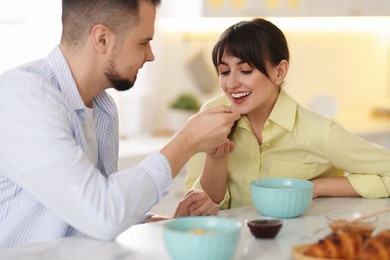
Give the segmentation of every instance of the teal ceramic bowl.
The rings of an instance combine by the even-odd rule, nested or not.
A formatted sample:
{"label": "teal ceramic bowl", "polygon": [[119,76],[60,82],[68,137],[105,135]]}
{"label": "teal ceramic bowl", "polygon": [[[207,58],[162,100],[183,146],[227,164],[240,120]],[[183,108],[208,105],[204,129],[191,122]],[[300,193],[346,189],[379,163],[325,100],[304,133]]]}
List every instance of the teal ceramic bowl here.
{"label": "teal ceramic bowl", "polygon": [[255,180],[250,183],[250,188],[252,201],[257,211],[262,215],[277,218],[292,218],[301,216],[308,208],[312,200],[313,192],[313,183],[309,181],[300,179],[290,178],[261,178]]}
{"label": "teal ceramic bowl", "polygon": [[174,219],[164,224],[164,229],[163,234],[166,247],[169,254],[173,260],[227,260],[232,259],[237,247],[240,233],[241,223],[236,221],[215,216],[199,216],[195,217],[184,217]]}

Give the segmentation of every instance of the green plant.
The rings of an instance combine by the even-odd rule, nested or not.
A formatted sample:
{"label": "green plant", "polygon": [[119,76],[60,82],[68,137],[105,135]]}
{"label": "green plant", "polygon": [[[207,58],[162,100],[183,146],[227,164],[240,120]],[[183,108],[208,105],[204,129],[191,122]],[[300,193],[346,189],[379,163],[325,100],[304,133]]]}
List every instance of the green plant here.
{"label": "green plant", "polygon": [[197,111],[200,109],[200,105],[198,99],[193,95],[188,93],[185,93],[181,94],[174,100],[170,103],[170,107],[174,109],[177,109],[189,111]]}

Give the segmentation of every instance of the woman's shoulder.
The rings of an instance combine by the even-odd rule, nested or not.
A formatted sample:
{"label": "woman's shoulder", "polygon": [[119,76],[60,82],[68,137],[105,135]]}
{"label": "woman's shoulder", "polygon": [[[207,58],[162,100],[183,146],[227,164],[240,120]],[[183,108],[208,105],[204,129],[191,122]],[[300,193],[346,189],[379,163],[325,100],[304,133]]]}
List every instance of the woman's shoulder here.
{"label": "woman's shoulder", "polygon": [[308,129],[328,129],[332,126],[331,125],[336,123],[336,121],[332,117],[320,114],[320,113],[314,111],[299,104],[297,104],[297,124],[306,128],[307,127],[311,127]]}

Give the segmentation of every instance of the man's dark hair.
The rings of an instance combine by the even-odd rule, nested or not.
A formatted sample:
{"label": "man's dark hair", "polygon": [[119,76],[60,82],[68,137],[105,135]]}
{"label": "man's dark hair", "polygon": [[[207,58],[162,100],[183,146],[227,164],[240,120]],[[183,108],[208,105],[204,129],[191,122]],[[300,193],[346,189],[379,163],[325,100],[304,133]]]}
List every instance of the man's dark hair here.
{"label": "man's dark hair", "polygon": [[133,26],[137,24],[139,17],[139,5],[141,1],[148,1],[157,6],[160,4],[161,0],[62,0],[62,23],[63,29],[61,41],[73,45],[81,45],[89,34],[92,27],[98,24],[102,24],[106,26],[115,33],[119,35]]}

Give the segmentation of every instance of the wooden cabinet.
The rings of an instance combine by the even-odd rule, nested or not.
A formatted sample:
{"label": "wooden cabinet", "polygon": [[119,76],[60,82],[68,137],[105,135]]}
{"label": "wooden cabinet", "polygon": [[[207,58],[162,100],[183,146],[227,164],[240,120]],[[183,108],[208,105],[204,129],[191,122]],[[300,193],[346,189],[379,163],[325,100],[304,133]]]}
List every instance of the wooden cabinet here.
{"label": "wooden cabinet", "polygon": [[287,16],[390,16],[390,0],[203,0],[203,6],[202,15],[208,17],[224,17],[247,16],[264,17]]}

